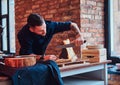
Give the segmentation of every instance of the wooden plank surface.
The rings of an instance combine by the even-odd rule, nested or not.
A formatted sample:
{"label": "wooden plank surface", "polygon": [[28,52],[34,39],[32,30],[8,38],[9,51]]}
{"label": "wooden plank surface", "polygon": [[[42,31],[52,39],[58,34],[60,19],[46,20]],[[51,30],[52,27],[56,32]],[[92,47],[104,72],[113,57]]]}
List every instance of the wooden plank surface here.
{"label": "wooden plank surface", "polygon": [[106,64],[111,62],[111,60],[105,60],[105,61],[93,63],[88,63],[76,64],[68,65],[61,67],[60,68],[61,73],[63,71],[65,71],[74,69],[78,69],[92,66],[101,65],[102,64]]}

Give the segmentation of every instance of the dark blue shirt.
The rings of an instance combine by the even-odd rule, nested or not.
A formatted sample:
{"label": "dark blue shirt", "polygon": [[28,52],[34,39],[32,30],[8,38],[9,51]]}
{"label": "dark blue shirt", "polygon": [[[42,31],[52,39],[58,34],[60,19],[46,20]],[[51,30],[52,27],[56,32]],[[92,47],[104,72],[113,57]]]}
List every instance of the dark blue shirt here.
{"label": "dark blue shirt", "polygon": [[51,39],[55,33],[61,32],[65,31],[70,30],[70,23],[72,22],[59,22],[45,21],[46,25],[46,30],[47,32],[45,36],[38,35],[30,31],[29,28],[30,28],[28,24],[27,24],[19,31],[18,35],[18,39],[21,47],[20,50],[20,55],[27,55],[32,54],[43,55]]}

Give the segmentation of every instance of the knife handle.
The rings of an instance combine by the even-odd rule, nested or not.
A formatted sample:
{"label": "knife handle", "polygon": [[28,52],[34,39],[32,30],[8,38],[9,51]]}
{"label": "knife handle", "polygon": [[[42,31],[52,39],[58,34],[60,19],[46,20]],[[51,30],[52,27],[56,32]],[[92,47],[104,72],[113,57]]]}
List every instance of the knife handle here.
{"label": "knife handle", "polygon": [[88,41],[84,40],[84,44],[85,43]]}

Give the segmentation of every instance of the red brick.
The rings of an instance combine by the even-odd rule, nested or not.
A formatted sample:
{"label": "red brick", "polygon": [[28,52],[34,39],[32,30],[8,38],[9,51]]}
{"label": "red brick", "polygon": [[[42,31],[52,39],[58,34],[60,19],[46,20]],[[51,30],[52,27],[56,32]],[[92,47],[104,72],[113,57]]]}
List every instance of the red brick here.
{"label": "red brick", "polygon": [[32,13],[32,10],[27,10],[26,13],[28,14]]}
{"label": "red brick", "polygon": [[58,1],[56,0],[52,1],[54,2],[49,1],[48,5],[51,5],[49,6],[53,5],[57,5]]}
{"label": "red brick", "polygon": [[63,8],[69,7],[70,4],[68,3],[63,3],[59,5],[60,8],[65,7]]}
{"label": "red brick", "polygon": [[74,10],[72,9],[77,10],[79,11],[80,10],[80,6],[78,4],[76,5],[70,5],[70,10]]}
{"label": "red brick", "polygon": [[50,15],[45,15],[46,20],[47,18],[50,19],[48,18],[53,18],[53,17],[52,13],[51,15],[49,14]]}
{"label": "red brick", "polygon": [[37,5],[33,5],[32,8],[33,9],[39,8],[41,6]]}
{"label": "red brick", "polygon": [[51,10],[47,13],[49,13],[54,14],[52,13],[57,13],[57,10],[55,9]]}
{"label": "red brick", "polygon": [[63,19],[67,21],[71,19],[71,16],[64,16]]}
{"label": "red brick", "polygon": [[75,4],[73,5],[77,4],[80,4],[80,0],[71,0],[71,4]]}

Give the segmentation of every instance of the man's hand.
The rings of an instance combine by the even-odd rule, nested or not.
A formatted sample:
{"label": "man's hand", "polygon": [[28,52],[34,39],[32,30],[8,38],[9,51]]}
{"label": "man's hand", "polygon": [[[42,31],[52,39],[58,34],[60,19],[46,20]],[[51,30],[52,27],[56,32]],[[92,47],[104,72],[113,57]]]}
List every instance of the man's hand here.
{"label": "man's hand", "polygon": [[77,34],[76,39],[71,42],[72,43],[76,44],[75,45],[75,46],[79,46],[83,44],[84,43],[84,39],[77,24],[72,22],[71,25],[71,29],[75,31]]}
{"label": "man's hand", "polygon": [[45,55],[44,57],[44,61],[49,60],[53,60],[54,61],[58,58],[54,55]]}
{"label": "man's hand", "polygon": [[81,46],[84,42],[84,39],[81,37],[79,37],[77,38],[70,43],[74,43],[76,47],[77,46]]}
{"label": "man's hand", "polygon": [[73,22],[71,22],[71,29],[75,31],[75,32],[81,36],[81,33],[79,28],[77,24]]}

